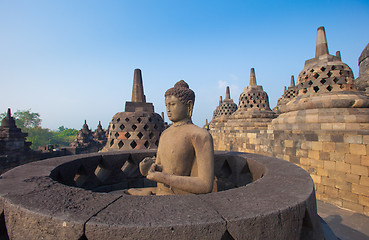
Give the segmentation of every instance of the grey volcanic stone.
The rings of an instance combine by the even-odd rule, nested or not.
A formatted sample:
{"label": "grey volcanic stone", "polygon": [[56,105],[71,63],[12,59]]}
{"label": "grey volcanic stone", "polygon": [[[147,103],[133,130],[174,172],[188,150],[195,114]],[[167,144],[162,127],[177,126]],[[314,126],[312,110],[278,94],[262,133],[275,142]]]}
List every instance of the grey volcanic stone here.
{"label": "grey volcanic stone", "polygon": [[143,197],[137,196],[124,196],[102,211],[90,220],[86,225],[86,236],[89,240],[94,239],[193,239],[220,239],[226,230],[226,223],[218,213],[196,195],[186,195],[184,196],[147,196]]}
{"label": "grey volcanic stone", "polygon": [[[298,167],[281,160],[276,159],[263,156],[258,156],[258,162],[263,164],[266,168],[265,175],[260,179],[253,183],[243,187],[222,192],[198,196],[211,205],[227,222],[227,229],[230,235],[235,239],[300,239],[300,235],[305,228],[304,223],[312,227],[303,232],[307,239],[323,239],[323,235],[316,212],[314,187],[309,175],[305,171]],[[248,162],[251,170],[253,163],[251,162],[252,156],[248,156]],[[245,231],[245,229],[252,229],[252,231]]]}
{"label": "grey volcanic stone", "polygon": [[27,164],[27,167],[21,166],[13,170],[6,173],[0,181],[0,196],[7,196],[4,198],[0,197],[0,206],[4,213],[8,234],[11,239],[78,239],[83,235],[84,229],[84,224],[90,217],[115,200],[121,195],[95,193],[84,191],[78,188],[70,187],[59,183],[48,177],[51,170],[57,165],[69,161],[73,157],[63,157]]}
{"label": "grey volcanic stone", "polygon": [[[75,173],[81,164],[91,173],[99,163],[108,168],[120,168],[125,160],[135,167],[140,158],[155,155],[155,151],[143,151],[136,155],[135,151],[116,153],[102,153],[79,155],[50,159],[20,166],[4,174],[0,180],[0,215],[0,237],[7,233],[10,239],[149,239],[323,239],[323,234],[316,210],[314,187],[310,176],[302,169],[290,163],[274,158],[253,154],[216,152],[215,159],[221,164],[216,164],[216,176],[227,176],[234,181],[241,181],[245,174],[251,174],[253,182],[241,187],[225,191],[200,195],[162,196],[129,196],[120,191],[112,192],[108,194],[93,192],[85,189],[64,185],[57,181],[58,172],[70,171]],[[65,175],[74,179],[73,174]],[[53,179],[49,177],[51,171]]]}

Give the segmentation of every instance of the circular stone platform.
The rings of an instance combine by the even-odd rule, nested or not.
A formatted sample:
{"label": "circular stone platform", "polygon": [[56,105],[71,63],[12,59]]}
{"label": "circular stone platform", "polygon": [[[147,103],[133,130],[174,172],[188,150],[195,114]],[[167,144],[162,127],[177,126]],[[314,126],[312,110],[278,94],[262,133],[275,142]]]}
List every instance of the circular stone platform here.
{"label": "circular stone platform", "polygon": [[288,162],[274,158],[249,153],[217,152],[215,158],[215,170],[218,190],[224,191],[201,195],[151,196],[126,196],[121,190],[128,187],[152,186],[152,182],[145,181],[137,172],[137,165],[144,157],[155,155],[155,151],[139,151],[99,153],[69,156],[49,159],[20,166],[2,175],[0,182],[0,239],[8,237],[12,239],[89,239],[264,239],[324,239],[316,209],[314,186],[309,174],[300,168]]}

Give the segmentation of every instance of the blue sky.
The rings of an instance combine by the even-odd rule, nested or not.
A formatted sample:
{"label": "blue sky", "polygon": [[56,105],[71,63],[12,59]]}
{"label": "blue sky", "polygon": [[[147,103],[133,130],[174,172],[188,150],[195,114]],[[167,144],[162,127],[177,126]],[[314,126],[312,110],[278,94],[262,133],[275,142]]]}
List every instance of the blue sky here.
{"label": "blue sky", "polygon": [[342,60],[352,68],[354,76],[358,77],[358,57],[369,41],[369,1],[218,1],[137,0],[133,1],[97,1],[91,0],[19,1],[0,0],[0,111],[4,113],[9,106],[13,111],[28,109],[41,114],[43,128],[57,129],[61,124],[66,127],[80,129],[85,119],[91,128],[95,129],[99,120],[107,127],[113,115],[124,110],[125,101],[130,101],[134,69],[139,67],[142,71],[146,100],[154,104],[156,113],[165,112],[163,92],[183,78],[196,93],[196,99],[193,118],[195,123],[202,126],[206,118],[210,121],[220,95],[225,95],[225,86],[231,86],[231,96],[237,104],[240,94],[249,82],[250,68],[255,67],[257,82],[268,93],[271,109],[275,106],[285,85],[289,85],[291,74],[297,76],[303,68],[305,60],[313,58],[315,53],[316,31],[319,26],[325,26],[330,54],[341,51]]}

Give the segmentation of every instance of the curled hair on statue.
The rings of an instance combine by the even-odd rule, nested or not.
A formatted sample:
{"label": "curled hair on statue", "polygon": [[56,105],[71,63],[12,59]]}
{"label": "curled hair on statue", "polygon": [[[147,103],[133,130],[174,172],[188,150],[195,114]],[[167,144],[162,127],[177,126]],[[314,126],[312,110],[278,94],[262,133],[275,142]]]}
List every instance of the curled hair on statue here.
{"label": "curled hair on statue", "polygon": [[190,88],[189,90],[189,86],[184,80],[180,80],[175,84],[173,88],[168,89],[165,93],[165,97],[172,96],[173,96],[177,97],[180,101],[180,102],[184,104],[188,104],[188,100],[189,102],[191,100],[194,104],[195,98],[195,94]]}

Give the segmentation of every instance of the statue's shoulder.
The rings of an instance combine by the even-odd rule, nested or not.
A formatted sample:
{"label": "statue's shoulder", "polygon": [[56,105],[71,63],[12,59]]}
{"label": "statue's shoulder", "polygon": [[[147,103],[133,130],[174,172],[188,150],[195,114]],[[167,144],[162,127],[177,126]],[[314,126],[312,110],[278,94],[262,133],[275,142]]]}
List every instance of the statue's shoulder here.
{"label": "statue's shoulder", "polygon": [[189,129],[192,136],[197,138],[198,139],[205,140],[209,140],[213,138],[211,136],[208,130],[199,127],[193,124],[191,124],[190,126],[189,124]]}

